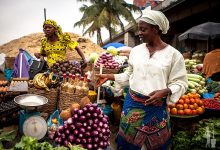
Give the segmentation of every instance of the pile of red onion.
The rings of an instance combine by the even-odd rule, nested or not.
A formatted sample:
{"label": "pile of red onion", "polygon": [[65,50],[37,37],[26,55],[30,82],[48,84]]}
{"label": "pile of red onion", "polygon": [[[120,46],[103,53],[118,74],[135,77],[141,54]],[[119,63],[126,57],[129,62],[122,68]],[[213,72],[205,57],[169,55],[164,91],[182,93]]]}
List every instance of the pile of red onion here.
{"label": "pile of red onion", "polygon": [[102,67],[109,69],[118,69],[120,66],[120,64],[114,60],[112,54],[108,53],[103,53],[98,59],[96,63],[95,62],[95,67],[97,68],[101,68],[100,67],[101,64],[105,65]]}
{"label": "pile of red onion", "polygon": [[56,132],[54,138],[55,142],[60,145],[68,146],[69,143],[79,145],[89,150],[94,149],[100,150],[105,148],[109,145],[110,131],[108,123],[108,116],[104,115],[101,109],[96,106],[98,105],[92,104],[87,104],[86,106],[81,109],[74,109],[72,113],[72,117],[65,121],[63,126],[59,126],[59,127]]}

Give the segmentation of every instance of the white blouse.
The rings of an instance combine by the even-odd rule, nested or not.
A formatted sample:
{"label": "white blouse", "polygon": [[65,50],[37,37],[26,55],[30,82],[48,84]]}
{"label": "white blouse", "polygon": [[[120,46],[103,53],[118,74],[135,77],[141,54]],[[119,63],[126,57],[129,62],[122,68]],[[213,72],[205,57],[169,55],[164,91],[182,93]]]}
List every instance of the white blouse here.
{"label": "white blouse", "polygon": [[164,48],[164,49],[156,51],[150,59],[149,51],[146,46],[146,42],[133,48],[130,53],[128,63],[129,65],[127,70],[123,73],[114,75],[115,81],[124,86],[129,84],[130,88],[135,91],[144,95],[147,95],[152,92],[156,90],[161,90],[169,87],[172,93],[170,97],[168,97],[168,104],[176,103],[180,97],[182,95],[186,92],[188,85],[187,78],[186,74],[187,74],[183,57],[179,51],[169,45]]}

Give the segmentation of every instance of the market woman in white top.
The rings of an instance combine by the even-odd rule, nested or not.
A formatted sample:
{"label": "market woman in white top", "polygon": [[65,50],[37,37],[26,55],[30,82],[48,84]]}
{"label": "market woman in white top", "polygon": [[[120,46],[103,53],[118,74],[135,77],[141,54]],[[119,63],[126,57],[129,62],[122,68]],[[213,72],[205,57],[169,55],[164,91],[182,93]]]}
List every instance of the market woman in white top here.
{"label": "market woman in white top", "polygon": [[140,19],[138,25],[140,38],[145,42],[137,46],[132,49],[129,56],[129,66],[126,72],[119,74],[108,74],[96,75],[101,78],[107,78],[115,81],[122,85],[129,84],[130,88],[125,100],[122,113],[118,136],[117,139],[118,149],[126,150],[153,149],[167,149],[170,143],[170,136],[171,136],[169,116],[167,110],[167,104],[176,103],[180,97],[180,96],[184,94],[187,88],[187,82],[186,71],[183,57],[179,51],[161,40],[161,34],[166,34],[169,28],[169,22],[163,13],[159,11],[147,10]]}

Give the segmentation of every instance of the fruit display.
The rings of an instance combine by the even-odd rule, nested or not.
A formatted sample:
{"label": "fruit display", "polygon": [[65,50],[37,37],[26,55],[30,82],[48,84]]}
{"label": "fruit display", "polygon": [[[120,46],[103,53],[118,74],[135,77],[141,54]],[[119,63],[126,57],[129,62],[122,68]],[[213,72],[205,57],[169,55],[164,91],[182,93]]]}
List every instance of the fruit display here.
{"label": "fruit display", "polygon": [[81,68],[81,67],[80,63],[76,61],[72,62],[68,61],[58,61],[52,65],[49,70],[55,74],[61,76],[64,74],[80,74],[82,73]]}
{"label": "fruit display", "polygon": [[201,94],[204,93],[208,92],[208,91],[205,86],[205,78],[202,77],[202,76],[195,74],[187,74],[188,82],[188,92],[197,93]]}
{"label": "fruit display", "polygon": [[171,115],[188,116],[198,115],[204,113],[204,107],[203,102],[204,101],[200,100],[200,95],[197,93],[189,93],[186,95],[181,96],[181,97],[176,104],[169,105],[168,110],[169,111]]}
{"label": "fruit display", "polygon": [[81,109],[74,109],[71,111],[72,117],[70,117],[65,121],[63,126],[59,126],[54,136],[54,139],[57,144],[67,146],[70,144],[78,144],[89,150],[93,150],[94,149],[99,150],[104,149],[109,145],[110,131],[108,123],[108,117],[103,113],[101,109],[96,106],[98,105],[92,104],[87,104]]}
{"label": "fruit display", "polygon": [[113,55],[109,53],[102,53],[101,55],[96,61],[94,66],[96,67],[94,68],[100,68],[101,64],[103,65],[103,68],[110,69],[119,69],[121,65],[113,59]]}
{"label": "fruit display", "polygon": [[47,74],[49,73],[40,73],[36,74],[34,78],[32,79],[34,80],[30,80],[29,83],[29,84],[33,84],[34,86],[35,87],[39,89],[44,89],[48,91],[50,91],[50,89],[48,89],[52,86],[50,85],[55,85],[57,82],[57,80],[53,80],[52,77],[53,79],[53,73]]}
{"label": "fruit display", "polygon": [[216,110],[220,110],[220,102],[213,99],[203,99],[204,107],[210,109]]}

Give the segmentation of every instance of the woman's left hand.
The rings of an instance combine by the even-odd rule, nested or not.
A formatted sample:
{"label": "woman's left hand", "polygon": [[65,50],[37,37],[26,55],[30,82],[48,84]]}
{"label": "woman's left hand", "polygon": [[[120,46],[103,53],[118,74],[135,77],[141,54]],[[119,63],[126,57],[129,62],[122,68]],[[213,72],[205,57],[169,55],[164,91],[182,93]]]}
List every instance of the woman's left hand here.
{"label": "woman's left hand", "polygon": [[171,92],[170,89],[165,89],[161,90],[158,90],[154,91],[149,94],[150,98],[146,100],[145,105],[157,103],[157,102],[161,101],[162,98],[165,97]]}

